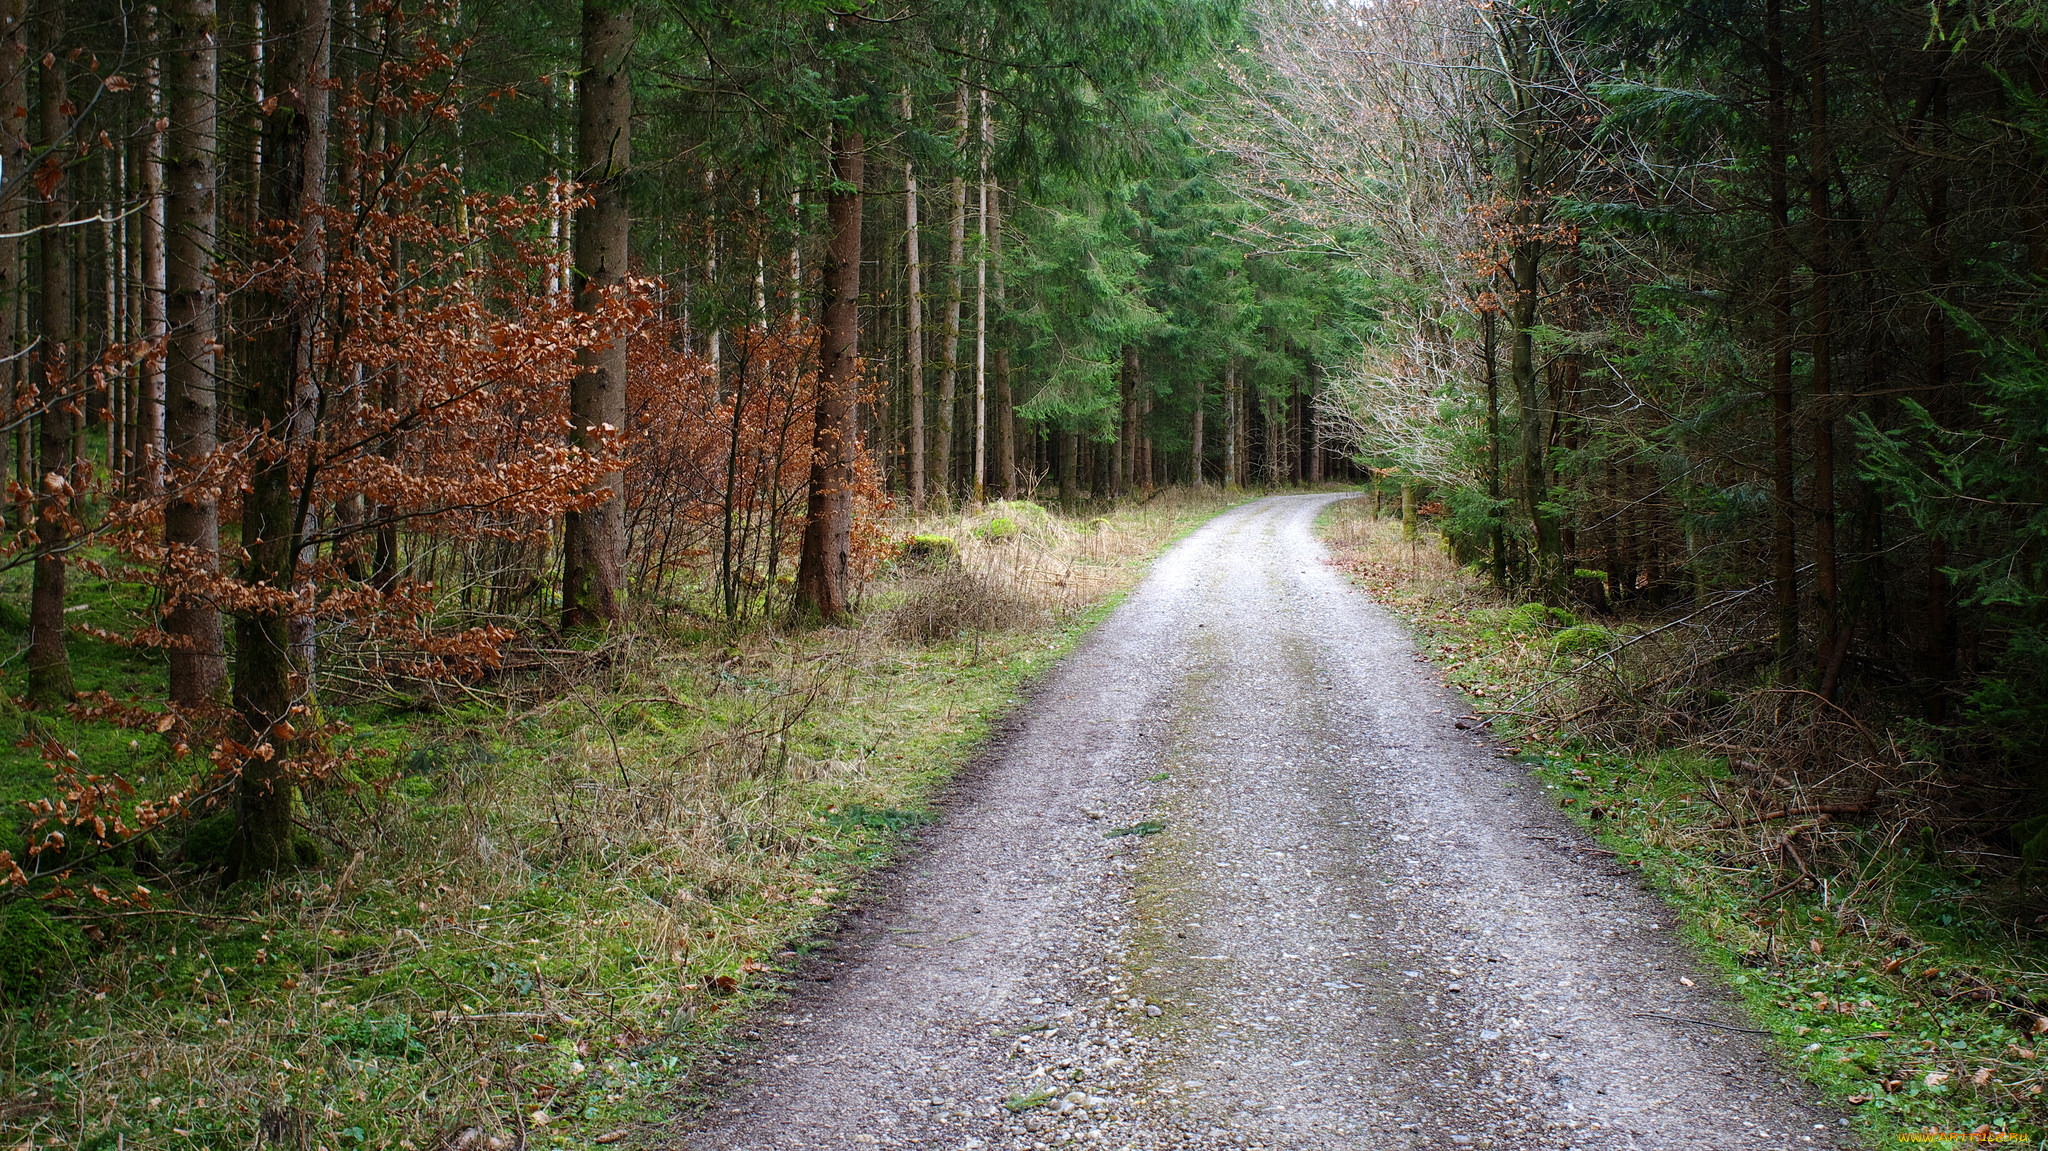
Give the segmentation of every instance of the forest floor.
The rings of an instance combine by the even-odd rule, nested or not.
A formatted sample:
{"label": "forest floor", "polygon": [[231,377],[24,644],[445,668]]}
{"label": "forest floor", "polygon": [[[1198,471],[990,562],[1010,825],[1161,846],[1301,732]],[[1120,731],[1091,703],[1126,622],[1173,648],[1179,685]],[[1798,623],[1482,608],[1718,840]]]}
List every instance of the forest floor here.
{"label": "forest floor", "polygon": [[1431,672],[1404,626],[1329,564],[1314,524],[1339,495],[1278,496],[1224,513],[1178,545],[1071,656],[1034,686],[1016,721],[969,770],[920,846],[800,969],[800,985],[749,1045],[732,1050],[734,1084],[673,1137],[687,1148],[1189,1147],[1805,1148],[1842,1146],[1854,1137],[1740,1012],[1735,993],[1696,959],[1668,906],[1557,808],[1544,781],[1470,728],[1466,701]]}
{"label": "forest floor", "polygon": [[[898,519],[891,529],[926,541],[865,586],[857,627],[733,629],[679,604],[648,611],[629,646],[602,653],[566,651],[546,682],[480,683],[417,698],[345,694],[346,667],[330,676],[330,715],[351,725],[356,777],[311,794],[300,821],[323,858],[295,874],[223,885],[215,865],[228,816],[218,815],[95,863],[67,899],[0,902],[0,1147],[185,1151],[263,1145],[322,1151],[644,1146],[661,1141],[674,1110],[712,1091],[819,931],[934,813],[932,802],[1018,700],[1020,688],[1070,650],[1169,543],[1241,496],[1167,491],[1073,518],[1024,503]],[[117,765],[152,798],[190,782],[194,769],[151,724],[126,728],[82,714],[13,713],[8,725],[38,729],[76,749],[88,771]],[[144,653],[79,636],[72,650],[82,689],[160,697],[162,669]],[[48,766],[27,741],[0,751],[0,799],[31,799],[49,788]],[[115,576],[94,584],[91,622],[117,630],[150,605]],[[23,808],[0,808],[0,832],[19,837]],[[122,899],[142,882],[147,901]]]}

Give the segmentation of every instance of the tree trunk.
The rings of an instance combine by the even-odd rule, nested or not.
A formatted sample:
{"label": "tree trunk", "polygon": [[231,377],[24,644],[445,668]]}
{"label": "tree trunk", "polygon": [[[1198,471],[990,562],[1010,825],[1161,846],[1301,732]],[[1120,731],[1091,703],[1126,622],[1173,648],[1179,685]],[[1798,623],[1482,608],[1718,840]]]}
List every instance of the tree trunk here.
{"label": "tree trunk", "polygon": [[1057,436],[1059,483],[1059,496],[1063,509],[1071,512],[1078,499],[1078,477],[1079,433],[1073,430],[1063,428],[1052,433]]}
{"label": "tree trunk", "polygon": [[1831,337],[1829,216],[1830,145],[1828,135],[1825,11],[1823,0],[1808,0],[1811,62],[1811,129],[1808,145],[1811,283],[1810,294],[1811,403],[1814,407],[1814,575],[1818,612],[1818,653],[1823,666],[1823,695],[1833,696],[1834,678],[1826,672],[1836,646],[1838,601],[1835,480],[1835,421],[1831,406]]}
{"label": "tree trunk", "polygon": [[242,511],[242,582],[268,594],[237,613],[233,698],[244,729],[240,739],[253,753],[241,763],[235,869],[241,873],[268,872],[290,864],[293,796],[298,780],[291,764],[296,728],[314,704],[302,691],[306,667],[292,641],[298,576],[304,503],[294,498],[291,447],[311,436],[313,376],[319,297],[300,293],[304,283],[316,283],[324,270],[317,208],[324,193],[327,151],[327,66],[330,24],[327,0],[280,0],[267,5],[269,44],[265,88],[276,100],[264,117],[259,197],[264,225],[296,229],[292,281],[281,288],[252,294],[252,308],[264,327],[251,344],[246,398],[247,418],[258,438]]}
{"label": "tree trunk", "polygon": [[831,238],[824,278],[826,298],[821,335],[820,378],[806,520],[796,588],[798,610],[831,622],[845,617],[849,611],[852,492],[858,450],[858,315],[863,197],[864,138],[857,129],[836,128],[832,158],[834,181],[827,203]]}
{"label": "tree trunk", "polygon": [[[932,487],[946,500],[951,500],[955,441],[958,376],[963,300],[962,275],[967,200],[964,177],[956,170],[951,183],[952,206],[947,265],[948,294],[942,335],[943,357],[937,411],[939,421],[934,452]],[[955,92],[956,123],[955,154],[964,152],[969,124],[969,90],[963,82]]]}
{"label": "tree trunk", "polygon": [[974,458],[972,462],[973,494],[977,504],[986,500],[987,429],[987,358],[989,215],[990,203],[989,151],[992,146],[992,129],[989,108],[989,93],[984,89],[979,92],[981,129],[978,229],[979,242],[976,255],[976,341],[974,431]]}
{"label": "tree trunk", "polygon": [[1322,423],[1319,417],[1319,397],[1322,391],[1323,370],[1318,359],[1311,358],[1309,365],[1310,386],[1305,399],[1305,424],[1309,442],[1308,455],[1309,483],[1313,486],[1321,486],[1326,478],[1325,447],[1322,434]]}
{"label": "tree trunk", "polygon": [[[74,229],[58,227],[71,219],[72,183],[60,165],[43,201],[40,234],[42,327],[40,354],[32,361],[40,411],[39,464],[35,488],[37,549],[32,578],[27,694],[32,702],[49,706],[69,703],[75,694],[66,640],[67,550],[72,524],[76,419],[84,398],[76,394],[71,374],[82,367],[71,362],[78,352],[79,336],[74,293]],[[48,55],[39,73],[41,149],[58,150],[71,132],[65,74],[69,64],[63,49],[64,0],[42,0],[40,11],[41,46]]]}
{"label": "tree trunk", "polygon": [[[1003,499],[1019,498],[1016,443],[1017,423],[1011,377],[1010,351],[1007,341],[999,330],[995,358],[996,417],[996,471]],[[999,181],[991,179],[989,185],[989,247],[994,279],[995,323],[1000,329],[1005,319],[1006,287],[1002,264],[1002,191]]]}
{"label": "tree trunk", "polygon": [[[164,163],[164,135],[152,125],[147,134],[140,175],[145,202],[140,224],[140,287],[142,338],[157,344],[167,337]],[[135,425],[139,454],[135,461],[136,491],[145,498],[162,494],[165,453],[164,407],[166,390],[166,365],[163,356],[153,356],[142,365]],[[161,64],[153,59],[149,68],[153,82],[162,74]],[[153,111],[164,109],[160,102]]]}
{"label": "tree trunk", "polygon": [[[0,358],[0,408],[11,415],[19,410],[18,400],[26,395],[29,375],[21,355],[24,332],[18,320],[26,294],[23,276],[23,232],[25,195],[13,195],[0,202]],[[33,66],[27,35],[28,0],[0,0],[0,173],[25,173],[31,156],[28,135],[28,75]],[[12,474],[26,498],[34,489],[25,427],[0,443],[0,460],[12,455]],[[26,514],[16,514],[18,526],[30,517]],[[11,473],[0,467],[0,483]]]}
{"label": "tree trunk", "polygon": [[1198,372],[1194,378],[1193,410],[1190,434],[1190,446],[1191,462],[1189,472],[1191,484],[1198,489],[1204,485],[1203,465],[1204,455],[1204,405],[1205,380]]}
{"label": "tree trunk", "polygon": [[[1940,426],[1953,426],[1954,407],[1947,370],[1948,284],[1952,271],[1948,231],[1949,187],[1947,170],[1940,164],[1931,166],[1932,176],[1928,190],[1927,232],[1930,243],[1930,278],[1934,286],[1924,321],[1927,343],[1926,380],[1928,393],[1926,406]],[[1925,623],[1927,628],[1926,645],[1919,658],[1933,689],[1926,692],[1928,718],[1937,724],[1949,719],[1947,685],[1953,675],[1957,659],[1958,627],[1952,607],[1955,589],[1947,571],[1950,561],[1947,540],[1937,531],[1930,536],[1926,567]],[[1948,92],[1945,79],[1937,78],[1929,104],[1929,148],[1938,156],[1948,144]]]}
{"label": "tree trunk", "polygon": [[1262,413],[1264,417],[1264,445],[1266,484],[1267,490],[1277,490],[1282,482],[1281,422],[1277,415],[1278,406],[1272,396],[1262,397]]}
{"label": "tree trunk", "polygon": [[1777,617],[1776,654],[1782,668],[1789,669],[1797,650],[1799,619],[1793,513],[1794,487],[1792,435],[1793,396],[1792,268],[1787,179],[1787,82],[1782,59],[1782,0],[1767,0],[1765,11],[1767,91],[1767,141],[1766,174],[1770,207],[1770,256],[1772,281],[1769,304],[1772,320],[1770,387],[1772,406],[1773,475],[1773,584]]}
{"label": "tree trunk", "polygon": [[[904,303],[906,314],[906,348],[909,378],[910,493],[913,511],[923,511],[928,474],[925,414],[922,308],[923,296],[919,240],[918,185],[913,164],[907,159],[904,165],[906,195],[906,262],[908,288]],[[912,107],[909,94],[905,88],[902,98],[903,119],[907,126],[912,120]]]}
{"label": "tree trunk", "polygon": [[1238,396],[1234,359],[1226,362],[1224,396],[1225,417],[1223,470],[1221,482],[1227,489],[1239,486],[1238,462],[1239,446],[1238,427],[1239,423]]}
{"label": "tree trunk", "polygon": [[[634,9],[628,0],[583,0],[581,74],[578,90],[578,178],[589,199],[574,220],[573,296],[578,312],[593,313],[623,282],[628,270],[630,223],[625,181],[630,167],[631,80],[628,64],[634,41]],[[619,470],[604,481],[610,492],[602,504],[565,516],[562,598],[564,628],[620,623],[624,616],[624,470]],[[622,337],[600,347],[580,348],[569,397],[572,442],[589,448],[603,430],[624,434],[627,414],[627,343]]]}
{"label": "tree trunk", "polygon": [[1482,314],[1483,357],[1487,403],[1486,428],[1488,454],[1487,479],[1489,502],[1491,565],[1496,588],[1506,590],[1508,582],[1506,537],[1502,516],[1502,480],[1501,441],[1499,423],[1499,385],[1497,369],[1497,339],[1498,311],[1489,305]]}
{"label": "tree trunk", "polygon": [[163,626],[169,638],[169,698],[175,706],[191,708],[217,699],[225,676],[224,637],[215,588],[220,565],[218,497],[209,484],[195,481],[217,446],[215,346],[218,335],[218,300],[213,261],[217,241],[218,63],[216,0],[174,0],[168,7],[165,71],[169,123],[166,138],[166,321],[170,330],[164,368],[166,449],[171,495],[165,509],[168,598]]}

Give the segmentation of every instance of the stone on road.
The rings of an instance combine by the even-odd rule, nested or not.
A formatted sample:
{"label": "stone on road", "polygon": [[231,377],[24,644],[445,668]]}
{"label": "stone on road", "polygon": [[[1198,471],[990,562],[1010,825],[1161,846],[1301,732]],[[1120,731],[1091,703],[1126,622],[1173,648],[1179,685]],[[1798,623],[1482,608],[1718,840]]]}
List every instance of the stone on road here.
{"label": "stone on road", "polygon": [[1093,637],[1037,686],[1021,716],[963,781],[941,825],[897,871],[886,897],[852,920],[746,1059],[742,1084],[678,1133],[686,1148],[1795,1148],[1842,1146],[1849,1134],[1744,1026],[1732,996],[1694,962],[1663,905],[1555,811],[1528,774],[1456,724],[1461,699],[1428,674],[1403,627],[1330,568],[1311,526],[1332,495],[1270,497],[1223,514],[1171,550]]}

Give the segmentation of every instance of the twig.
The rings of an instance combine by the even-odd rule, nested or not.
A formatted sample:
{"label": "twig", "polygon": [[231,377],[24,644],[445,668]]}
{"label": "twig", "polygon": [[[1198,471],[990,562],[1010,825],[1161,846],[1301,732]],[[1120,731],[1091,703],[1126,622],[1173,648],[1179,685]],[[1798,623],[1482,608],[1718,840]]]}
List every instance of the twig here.
{"label": "twig", "polygon": [[1648,1018],[1671,1022],[1685,1023],[1736,1032],[1760,1035],[1773,1035],[1770,1031],[1737,1026],[1709,1020],[1657,1012],[1645,1012],[1640,1011],[1630,1013],[1633,1018]]}
{"label": "twig", "polygon": [[[1784,818],[1817,815],[1860,815],[1869,813],[1868,802],[1855,804],[1822,804],[1780,809],[1757,816],[1754,821],[1760,823]],[[1709,825],[1716,830],[1723,830],[1742,826],[1745,821],[1738,815]]]}

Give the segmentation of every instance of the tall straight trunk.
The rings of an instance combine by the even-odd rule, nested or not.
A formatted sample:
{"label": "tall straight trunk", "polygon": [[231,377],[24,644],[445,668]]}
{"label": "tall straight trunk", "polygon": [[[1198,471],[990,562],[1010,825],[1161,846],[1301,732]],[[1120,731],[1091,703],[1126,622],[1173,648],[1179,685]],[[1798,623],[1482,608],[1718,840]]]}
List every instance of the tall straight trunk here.
{"label": "tall straight trunk", "polygon": [[1818,650],[1822,665],[1822,695],[1832,697],[1839,608],[1836,552],[1835,425],[1831,394],[1830,220],[1830,145],[1828,127],[1825,6],[1823,0],[1809,0],[1810,103],[1811,125],[1808,148],[1811,283],[1810,294],[1811,401],[1815,410],[1813,445],[1814,580],[1818,611]]}
{"label": "tall straight trunk", "polygon": [[989,154],[992,138],[988,90],[982,89],[979,94],[980,116],[978,243],[976,258],[976,342],[974,422],[973,495],[978,504],[986,499],[987,452],[987,357],[989,217],[990,181]]}
{"label": "tall straight trunk", "polygon": [[[914,165],[907,158],[904,164],[907,292],[904,301],[906,316],[906,351],[909,381],[909,475],[912,509],[923,511],[927,481],[927,450],[925,421],[922,270],[920,257],[918,187]],[[907,87],[902,94],[902,115],[906,125],[912,121],[912,105]]]}
{"label": "tall straight trunk", "polygon": [[1491,565],[1496,587],[1505,591],[1508,580],[1505,528],[1502,518],[1502,469],[1499,418],[1499,384],[1497,368],[1497,341],[1498,311],[1489,306],[1482,314],[1483,356],[1487,403],[1486,430],[1488,451],[1487,480],[1489,501]]}
{"label": "tall straight trunk", "polygon": [[1226,362],[1224,394],[1224,413],[1225,417],[1222,483],[1226,488],[1239,486],[1238,461],[1239,434],[1238,391],[1236,379],[1236,367],[1234,359]]}
{"label": "tall straight trunk", "polygon": [[857,355],[863,197],[864,139],[860,130],[836,127],[831,160],[834,179],[827,208],[831,237],[825,272],[820,374],[806,519],[796,585],[797,609],[829,621],[844,618],[849,612],[851,585],[850,555],[854,481],[859,447]]}
{"label": "tall straight trunk", "polygon": [[1799,617],[1793,513],[1794,487],[1792,433],[1793,393],[1792,266],[1787,177],[1788,127],[1788,85],[1783,59],[1782,0],[1767,0],[1765,11],[1767,94],[1767,136],[1766,176],[1769,201],[1771,285],[1769,303],[1772,325],[1772,359],[1769,382],[1772,416],[1774,502],[1772,516],[1774,597],[1777,617],[1776,656],[1788,671],[1798,645]]}
{"label": "tall straight trunk", "polygon": [[995,471],[1003,498],[1012,499],[1019,497],[1016,444],[1017,424],[1011,377],[1010,351],[1003,327],[1005,312],[1005,280],[1002,265],[1002,191],[999,180],[991,178],[989,182],[989,252],[993,270],[996,336],[995,365]]}
{"label": "tall straight trunk", "polygon": [[[28,134],[28,76],[33,64],[29,53],[27,0],[0,0],[0,173],[24,173],[31,155]],[[0,408],[11,415],[18,410],[17,398],[26,392],[27,371],[20,354],[24,333],[18,321],[26,294],[23,276],[23,206],[29,197],[15,194],[0,202],[0,358]],[[0,459],[12,458],[13,477],[24,494],[34,491],[25,426],[0,445]],[[25,521],[28,515],[16,514],[16,522]],[[10,473],[0,468],[0,482]]]}
{"label": "tall straight trunk", "polygon": [[[142,337],[159,344],[167,337],[164,164],[164,135],[152,125],[147,135],[140,176],[145,201],[139,236]],[[138,441],[141,451],[137,462],[138,492],[145,497],[161,494],[165,451],[164,407],[166,382],[164,358],[157,354],[142,365],[137,414]],[[159,61],[153,59],[148,67],[152,82],[163,74]],[[152,110],[161,110],[160,102]]]}
{"label": "tall straight trunk", "polygon": [[[1926,380],[1928,393],[1926,407],[1941,426],[1952,426],[1954,409],[1947,369],[1949,280],[1951,275],[1951,253],[1948,233],[1949,189],[1947,168],[1935,163],[1928,191],[1926,229],[1930,245],[1929,274],[1932,288],[1924,322],[1927,342]],[[1945,688],[1954,674],[1959,633],[1952,607],[1954,587],[1947,570],[1950,560],[1947,539],[1937,531],[1931,535],[1926,563],[1925,621],[1927,630],[1926,645],[1921,655],[1924,673],[1934,686],[1926,694],[1929,718],[1940,724],[1948,719],[1948,696]],[[1948,144],[1948,94],[1945,78],[1936,78],[1929,110],[1928,148],[1938,156]]]}
{"label": "tall straight trunk", "polygon": [[[963,300],[962,276],[967,201],[965,180],[956,167],[951,183],[952,213],[950,225],[947,268],[948,292],[942,336],[943,356],[937,411],[939,421],[933,455],[933,487],[949,499],[952,492],[953,463],[957,414],[956,409]],[[969,125],[969,90],[963,82],[955,93],[955,155],[964,153]]]}
{"label": "tall straight trunk", "polygon": [[[76,413],[84,404],[72,381],[79,341],[73,245],[77,230],[58,226],[71,220],[73,191],[70,177],[59,167],[42,202],[40,235],[42,328],[39,355],[32,361],[40,411],[38,445],[40,457],[35,489],[37,549],[32,578],[27,694],[31,701],[52,706],[72,701],[74,686],[66,641],[67,549],[70,542],[75,466]],[[64,42],[64,0],[42,0],[39,13],[40,45],[46,54],[39,81],[41,149],[54,150],[71,134]]]}
{"label": "tall straight trunk", "polygon": [[[293,488],[292,451],[311,437],[319,295],[303,293],[303,285],[318,283],[325,267],[318,216],[326,184],[329,21],[328,0],[282,0],[267,5],[269,44],[265,87],[277,100],[265,115],[259,197],[263,225],[297,229],[291,257],[295,282],[252,295],[252,307],[266,325],[251,346],[245,407],[260,442],[242,504],[242,580],[248,586],[298,594],[305,505]],[[312,709],[303,649],[294,644],[295,607],[267,599],[237,613],[233,698],[251,755],[240,765],[236,870],[246,873],[274,870],[291,862],[292,806],[296,781],[290,765],[295,713]]]}
{"label": "tall straight trunk", "polygon": [[1139,482],[1137,450],[1140,436],[1139,411],[1139,396],[1140,364],[1138,348],[1134,345],[1124,345],[1122,371],[1124,384],[1121,440],[1123,444],[1121,485],[1124,491],[1132,491]]}
{"label": "tall straight trunk", "polygon": [[1057,439],[1059,497],[1063,508],[1071,510],[1078,499],[1078,471],[1079,435],[1077,431],[1059,428],[1052,433]]}
{"label": "tall straight trunk", "polygon": [[166,457],[171,496],[164,509],[169,596],[163,626],[169,638],[169,698],[174,705],[191,708],[216,699],[225,677],[223,629],[214,589],[220,564],[218,497],[208,484],[194,481],[217,446],[215,346],[218,328],[218,301],[213,262],[217,234],[218,66],[216,0],[172,0],[167,9],[165,72],[168,126],[165,143],[167,229],[164,268],[168,342],[164,364]]}
{"label": "tall straight trunk", "polygon": [[1264,420],[1264,449],[1266,469],[1266,485],[1268,489],[1277,489],[1282,482],[1281,422],[1277,414],[1278,406],[1271,396],[1261,398]]}
{"label": "tall straight trunk", "polygon": [[[1561,529],[1548,504],[1546,420],[1538,390],[1533,340],[1537,317],[1542,249],[1540,240],[1526,237],[1517,244],[1509,260],[1514,292],[1510,306],[1513,335],[1510,356],[1510,377],[1515,390],[1520,427],[1521,477],[1525,513],[1531,525],[1535,554],[1534,589],[1546,603],[1562,602],[1566,588]],[[1543,224],[1535,207],[1542,192],[1535,183],[1533,148],[1524,116],[1524,131],[1518,132],[1513,145],[1518,194],[1515,222],[1517,234],[1531,237]]]}
{"label": "tall straight trunk", "polygon": [[1308,474],[1310,485],[1320,486],[1326,478],[1325,447],[1322,434],[1322,422],[1319,416],[1319,398],[1322,391],[1323,370],[1319,359],[1311,358],[1309,363],[1310,385],[1305,398],[1305,423],[1309,446]]}
{"label": "tall straight trunk", "polygon": [[1205,382],[1201,374],[1196,373],[1194,383],[1193,411],[1190,432],[1190,465],[1189,472],[1191,485],[1199,489],[1204,485],[1204,432]]}
{"label": "tall straight trunk", "polygon": [[[578,178],[589,199],[574,221],[574,302],[578,312],[593,313],[623,281],[628,270],[630,221],[625,181],[630,167],[631,84],[628,64],[634,40],[634,13],[630,0],[584,0],[582,11],[581,77],[578,92]],[[563,624],[569,628],[620,622],[624,616],[624,474],[621,469],[606,479],[607,496],[601,504],[565,516],[562,592]],[[622,337],[600,347],[580,348],[569,397],[572,442],[588,448],[605,429],[624,434],[627,414],[627,343]]]}

